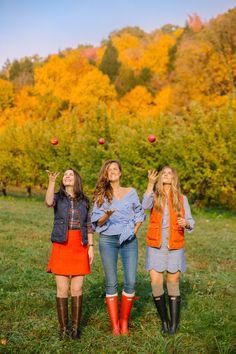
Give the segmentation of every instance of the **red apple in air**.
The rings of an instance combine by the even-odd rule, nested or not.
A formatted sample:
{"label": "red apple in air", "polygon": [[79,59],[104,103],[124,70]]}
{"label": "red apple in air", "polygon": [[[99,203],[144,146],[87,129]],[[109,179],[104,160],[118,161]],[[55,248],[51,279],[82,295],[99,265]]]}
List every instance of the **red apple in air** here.
{"label": "red apple in air", "polygon": [[104,138],[99,138],[98,143],[101,145],[105,144],[105,142],[106,142]]}
{"label": "red apple in air", "polygon": [[59,142],[57,138],[55,137],[51,139],[51,144],[53,145],[57,145]]}
{"label": "red apple in air", "polygon": [[152,143],[156,141],[156,136],[152,134],[151,133],[148,137],[148,141],[151,143]]}

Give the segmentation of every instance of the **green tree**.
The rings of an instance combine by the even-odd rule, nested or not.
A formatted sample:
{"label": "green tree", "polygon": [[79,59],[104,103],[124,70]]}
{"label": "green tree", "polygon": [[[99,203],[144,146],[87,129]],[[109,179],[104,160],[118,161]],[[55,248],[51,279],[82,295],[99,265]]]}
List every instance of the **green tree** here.
{"label": "green tree", "polygon": [[116,48],[113,45],[111,40],[109,40],[100,65],[100,69],[104,74],[108,75],[112,83],[113,82],[114,82],[118,74],[120,66],[120,64],[118,60],[118,52]]}
{"label": "green tree", "polygon": [[33,85],[34,83],[34,65],[30,58],[26,57],[18,61],[19,60],[14,60],[10,67],[9,72],[9,78],[14,84],[15,88],[19,90],[21,88],[26,85]]}

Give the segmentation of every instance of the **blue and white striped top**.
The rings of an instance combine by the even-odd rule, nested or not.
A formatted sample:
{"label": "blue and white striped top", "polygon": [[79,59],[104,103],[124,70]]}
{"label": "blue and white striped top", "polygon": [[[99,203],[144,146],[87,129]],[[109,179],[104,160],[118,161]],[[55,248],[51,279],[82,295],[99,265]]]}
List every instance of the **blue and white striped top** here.
{"label": "blue and white striped top", "polygon": [[[120,235],[119,241],[121,245],[125,241],[132,237],[133,237],[135,224],[139,222],[143,222],[145,219],[145,214],[136,191],[133,187],[128,194],[127,194],[120,200],[113,197],[111,204],[106,199],[103,203],[99,209],[95,202],[92,212],[91,219],[93,230],[100,234],[109,235]],[[97,221],[103,216],[106,209],[114,209],[115,211],[110,217],[103,225],[99,226],[97,225]]]}

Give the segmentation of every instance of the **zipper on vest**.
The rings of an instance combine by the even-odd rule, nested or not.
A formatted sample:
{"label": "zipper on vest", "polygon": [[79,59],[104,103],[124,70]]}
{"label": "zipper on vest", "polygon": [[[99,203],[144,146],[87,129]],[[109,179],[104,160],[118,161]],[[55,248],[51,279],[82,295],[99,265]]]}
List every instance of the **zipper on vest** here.
{"label": "zipper on vest", "polygon": [[[68,212],[70,207],[70,205],[69,203],[68,206],[66,214],[66,223],[67,227],[66,238],[66,243],[68,240],[68,234],[69,226],[68,222],[69,218]],[[68,202],[70,203],[70,201]]]}

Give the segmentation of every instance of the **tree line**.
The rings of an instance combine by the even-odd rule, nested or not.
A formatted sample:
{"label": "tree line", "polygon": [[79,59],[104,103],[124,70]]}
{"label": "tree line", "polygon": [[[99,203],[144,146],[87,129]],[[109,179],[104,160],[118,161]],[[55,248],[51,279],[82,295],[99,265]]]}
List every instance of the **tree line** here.
{"label": "tree line", "polygon": [[[1,72],[0,79],[0,146],[1,154],[0,177],[3,191],[10,185],[18,185],[26,187],[30,193],[31,186],[46,186],[45,168],[63,170],[71,165],[79,170],[90,194],[93,190],[99,169],[103,161],[108,158],[119,158],[124,166],[123,183],[134,185],[141,193],[145,188],[147,170],[151,168],[159,168],[167,164],[176,167],[180,175],[184,192],[191,196],[193,202],[201,206],[208,205],[220,205],[235,209],[235,159],[236,99],[235,94],[236,72],[236,8],[206,23],[195,15],[190,18],[185,28],[167,25],[150,33],[146,33],[138,27],[127,27],[119,31],[112,32],[107,40],[103,41],[98,48],[80,45],[75,49],[68,49],[52,55],[44,60],[36,56],[6,63]],[[147,141],[148,134],[155,134],[158,140],[152,144]],[[54,135],[59,139],[59,144],[54,146],[49,143]],[[103,145],[99,145],[98,140],[102,136],[107,142]]]}

